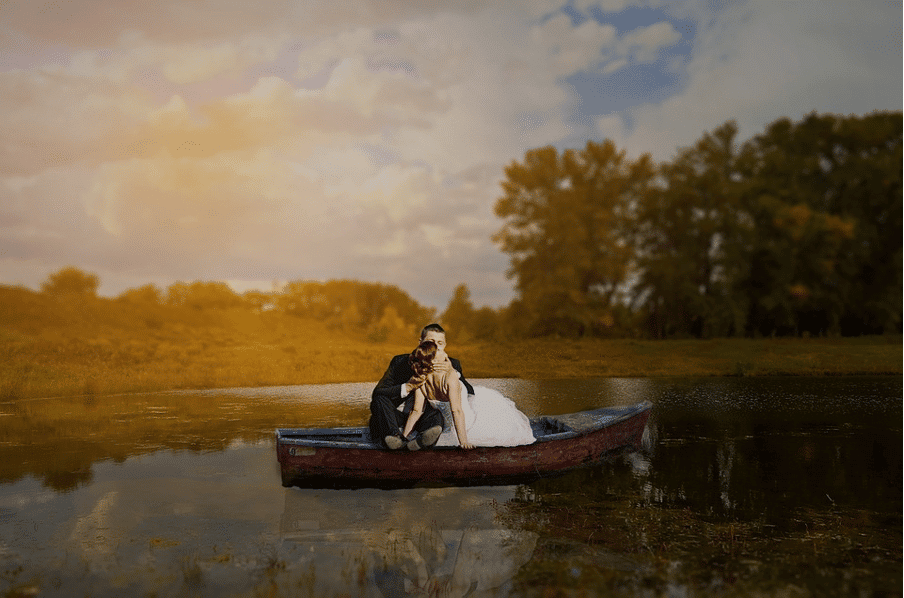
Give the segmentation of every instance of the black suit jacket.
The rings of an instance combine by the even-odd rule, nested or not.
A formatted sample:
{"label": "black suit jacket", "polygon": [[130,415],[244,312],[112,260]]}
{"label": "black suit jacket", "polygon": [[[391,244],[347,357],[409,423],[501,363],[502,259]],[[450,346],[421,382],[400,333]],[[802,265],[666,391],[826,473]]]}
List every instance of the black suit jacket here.
{"label": "black suit jacket", "polygon": [[[396,355],[391,361],[385,373],[373,391],[372,398],[382,395],[390,399],[394,405],[398,406],[404,402],[407,397],[401,397],[401,388],[414,374],[408,362],[409,354]],[[452,367],[459,373],[468,393],[474,395],[474,389],[463,376],[461,365],[459,360],[449,357]]]}

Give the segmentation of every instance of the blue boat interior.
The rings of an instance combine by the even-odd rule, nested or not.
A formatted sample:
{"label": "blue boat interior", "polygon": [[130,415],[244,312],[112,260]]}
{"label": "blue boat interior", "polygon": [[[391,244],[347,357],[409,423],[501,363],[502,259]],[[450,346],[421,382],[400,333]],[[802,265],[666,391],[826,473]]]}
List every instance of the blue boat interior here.
{"label": "blue boat interior", "polygon": [[[348,427],[350,428],[294,429],[277,429],[278,441],[287,444],[292,444],[312,446],[331,446],[348,448],[355,446],[362,449],[366,446],[377,447],[371,440],[368,427]],[[534,437],[540,441],[555,440],[575,435],[575,430],[555,417],[544,416],[531,419],[531,426]]]}

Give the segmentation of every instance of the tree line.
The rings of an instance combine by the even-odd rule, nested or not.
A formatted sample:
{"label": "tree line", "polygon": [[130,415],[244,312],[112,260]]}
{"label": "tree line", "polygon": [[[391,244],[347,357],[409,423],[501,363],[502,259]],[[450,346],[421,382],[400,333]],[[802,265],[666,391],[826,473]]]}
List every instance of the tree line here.
{"label": "tree line", "polygon": [[[495,212],[503,224],[493,239],[510,258],[509,276],[516,281],[516,299],[500,309],[474,307],[468,286],[460,283],[443,312],[421,305],[397,286],[351,280],[292,281],[270,292],[250,291],[239,295],[223,282],[177,282],[164,289],[151,284],[123,291],[115,300],[143,306],[165,306],[199,310],[238,309],[316,319],[338,329],[361,334],[374,341],[411,339],[426,322],[439,320],[458,341],[530,336],[688,338],[901,333],[902,323],[902,113],[878,112],[864,116],[810,115],[798,122],[780,118],[746,143],[737,141],[738,127],[732,120],[705,134],[692,146],[680,149],[672,160],[657,165],[647,154],[631,160],[609,140],[588,142],[583,149],[537,148],[507,166]],[[51,275],[42,286],[43,293],[58,296],[96,296],[98,277],[69,266]]]}
{"label": "tree line", "polygon": [[780,118],[747,142],[737,142],[738,127],[732,120],[705,134],[690,147],[680,149],[672,160],[656,165],[647,154],[632,161],[610,141],[590,142],[581,150],[534,149],[506,168],[502,195],[494,209],[505,224],[494,238],[511,259],[509,274],[516,282],[518,296],[509,311],[517,312],[522,335],[694,337],[880,334],[901,331],[902,281],[902,113],[878,112],[863,116],[809,115],[798,122]]}
{"label": "tree line", "polygon": [[[308,281],[298,280],[275,286],[273,291],[252,290],[238,294],[227,283],[216,281],[175,282],[164,289],[152,283],[126,290],[112,300],[135,307],[138,312],[152,312],[165,319],[165,309],[175,309],[190,313],[237,310],[255,314],[279,314],[320,321],[332,328],[363,336],[376,342],[393,339],[410,341],[425,323],[437,318],[436,310],[421,305],[397,286],[351,280]],[[41,286],[41,292],[62,301],[75,302],[98,298],[99,277],[73,266],[68,266],[48,276]]]}

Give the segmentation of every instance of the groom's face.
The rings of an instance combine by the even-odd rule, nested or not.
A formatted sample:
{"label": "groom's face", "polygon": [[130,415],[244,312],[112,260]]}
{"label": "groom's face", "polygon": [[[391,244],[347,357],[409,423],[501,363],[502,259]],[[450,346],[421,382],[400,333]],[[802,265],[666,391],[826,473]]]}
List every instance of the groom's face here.
{"label": "groom's face", "polygon": [[428,331],[421,341],[432,340],[437,344],[438,349],[437,353],[437,357],[443,356],[444,359],[445,355],[446,343],[446,338],[444,333],[433,331]]}

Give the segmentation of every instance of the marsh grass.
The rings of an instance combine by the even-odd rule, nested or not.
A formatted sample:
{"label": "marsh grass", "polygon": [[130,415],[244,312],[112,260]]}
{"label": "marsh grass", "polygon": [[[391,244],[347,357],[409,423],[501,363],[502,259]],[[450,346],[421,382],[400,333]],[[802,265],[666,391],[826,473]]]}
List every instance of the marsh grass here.
{"label": "marsh grass", "polygon": [[[625,465],[614,460],[601,466],[597,472],[584,470],[565,477],[530,485],[534,493],[498,506],[498,519],[506,526],[539,534],[537,545],[530,562],[521,569],[513,581],[515,592],[524,596],[595,595],[618,596],[655,595],[786,596],[867,595],[862,588],[876,587],[877,591],[868,595],[885,595],[886,585],[894,587],[900,566],[900,530],[881,524],[882,516],[856,509],[803,509],[745,517],[721,517],[712,511],[702,513],[686,505],[664,504],[655,499],[637,499],[643,492],[633,487],[633,476],[614,475]],[[612,487],[593,479],[596,474],[624,485]],[[832,575],[837,566],[849,570],[845,575]],[[801,584],[796,593],[791,583]]]}
{"label": "marsh grass", "polygon": [[378,379],[394,349],[388,344],[375,344],[326,327],[320,322],[274,313],[257,314],[242,310],[200,310],[136,305],[101,299],[84,300],[79,304],[69,304],[23,290],[0,287],[0,401],[49,396],[68,396],[181,389],[283,385]]}
{"label": "marsh grass", "polygon": [[[335,330],[320,322],[273,312],[253,313],[246,310],[205,310],[134,304],[99,298],[60,300],[19,288],[0,286],[0,401],[53,396],[72,396],[167,390],[377,381],[392,355],[410,351],[417,336],[375,341],[363,331]],[[468,378],[565,378],[674,376],[867,375],[902,374],[902,336],[824,339],[606,340],[537,339],[458,344],[450,330],[450,353],[462,360]]]}

